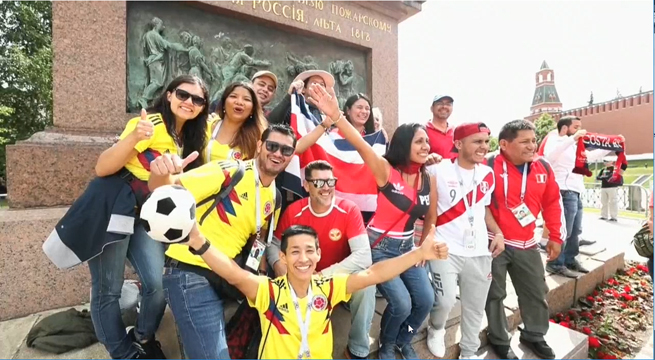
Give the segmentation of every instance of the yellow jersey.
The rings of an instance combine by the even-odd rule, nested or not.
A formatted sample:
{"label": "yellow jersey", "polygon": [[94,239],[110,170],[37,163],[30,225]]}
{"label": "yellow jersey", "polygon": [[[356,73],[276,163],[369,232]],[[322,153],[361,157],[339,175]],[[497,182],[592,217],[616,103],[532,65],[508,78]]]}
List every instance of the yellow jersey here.
{"label": "yellow jersey", "polygon": [[[133,174],[137,178],[144,181],[148,181],[150,173],[150,162],[164,153],[170,153],[174,154],[179,152],[175,142],[168,132],[165,124],[163,118],[160,113],[156,113],[147,115],[147,119],[153,123],[154,127],[153,133],[150,139],[142,140],[135,145],[134,149],[138,151],[138,155],[127,162],[125,168]],[[134,131],[141,117],[135,117],[129,121],[120,137],[121,141]]]}
{"label": "yellow jersey", "polygon": [[[207,198],[217,196],[224,184],[228,184],[241,162],[245,167],[245,171],[241,180],[234,186],[232,190],[209,214],[199,226],[200,231],[212,245],[230,258],[235,258],[242,250],[250,236],[256,234],[257,224],[257,211],[259,211],[262,224],[261,237],[263,242],[267,237],[266,227],[272,226],[274,230],[280,212],[279,205],[281,200],[274,183],[267,187],[255,185],[259,180],[254,159],[245,162],[229,161],[213,161],[191,171],[181,174],[179,179],[181,183],[194,197],[197,203]],[[208,265],[198,256],[191,254],[187,245],[171,244],[166,252],[166,255],[181,262],[210,269]],[[196,209],[196,217],[198,222],[214,202],[210,201]],[[259,208],[257,208],[257,187],[260,194]],[[274,211],[274,223],[267,226]]]}
{"label": "yellow jersey", "polygon": [[[260,283],[255,301],[248,300],[250,306],[256,309],[260,315],[262,338],[258,355],[261,353],[261,359],[298,359],[302,339],[298,317],[291,295],[287,277],[283,276]],[[308,337],[311,359],[331,359],[333,351],[333,339],[331,322],[330,318],[335,306],[350,299],[350,294],[346,293],[348,274],[336,274],[332,277],[312,276],[312,299],[306,298],[298,299],[299,311],[305,322],[307,306],[312,306]]]}
{"label": "yellow jersey", "polygon": [[220,128],[222,120],[217,115],[209,121],[208,128],[208,143],[205,156],[207,162],[211,161],[232,160],[244,160],[244,156],[239,147],[232,147],[228,144],[221,144],[215,139]]}

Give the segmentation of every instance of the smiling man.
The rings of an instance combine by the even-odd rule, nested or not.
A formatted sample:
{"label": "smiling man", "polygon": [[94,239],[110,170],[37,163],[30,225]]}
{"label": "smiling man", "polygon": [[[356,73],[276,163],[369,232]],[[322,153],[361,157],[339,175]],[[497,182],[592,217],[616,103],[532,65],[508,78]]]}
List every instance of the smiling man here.
{"label": "smiling man", "polygon": [[447,258],[447,246],[434,242],[434,226],[420,247],[400,256],[374,264],[369,269],[353,274],[339,274],[329,277],[314,274],[321,257],[321,252],[317,233],[309,227],[298,225],[289,228],[281,235],[280,258],[287,268],[287,275],[273,279],[263,276],[258,276],[242,269],[227,256],[210,244],[195,226],[190,235],[188,244],[211,268],[215,272],[244,293],[250,305],[259,311],[262,330],[262,340],[260,344],[259,359],[332,359],[333,341],[331,318],[334,307],[341,302],[350,300],[350,295],[360,290],[394,278],[407,269],[422,261]]}
{"label": "smiling man", "polygon": [[[438,195],[437,212],[437,236],[445,241],[450,251],[449,259],[441,261],[434,260],[429,263],[435,295],[435,302],[430,315],[427,342],[429,350],[437,357],[443,357],[445,353],[445,328],[449,313],[455,304],[458,284],[461,301],[461,326],[462,338],[460,344],[461,354],[459,359],[471,359],[480,347],[479,330],[483,319],[487,293],[491,284],[491,271],[492,257],[498,256],[504,249],[504,241],[502,233],[492,216],[489,208],[495,185],[494,173],[490,167],[483,164],[489,148],[490,131],[484,123],[466,123],[458,126],[454,131],[454,151],[458,154],[457,158],[444,161],[427,169],[436,177]],[[490,244],[488,237],[488,229],[495,234]]]}
{"label": "smiling man", "polygon": [[[287,167],[295,150],[296,140],[293,130],[283,125],[272,125],[263,133],[258,145],[258,154],[255,159],[243,162],[235,161],[212,161],[196,169],[180,174],[185,164],[193,160],[191,156],[183,160],[176,155],[165,154],[152,161],[149,185],[151,190],[163,185],[176,184],[183,186],[192,194],[199,205],[196,209],[198,224],[207,241],[229,259],[243,259],[244,251],[250,253],[249,240],[253,234],[260,234],[259,239],[251,243],[258,249],[263,249],[279,216],[279,205],[280,195],[274,185],[274,178]],[[167,249],[163,280],[163,284],[187,357],[195,359],[224,359],[229,358],[224,326],[223,301],[238,294],[227,289],[225,280],[211,271],[209,265],[199,256],[189,251],[187,246],[173,244]],[[224,188],[230,192],[218,201],[203,201],[215,199]],[[254,251],[259,257],[254,261],[260,261],[262,252]]]}
{"label": "smiling man", "polygon": [[[309,163],[305,168],[305,188],[310,197],[295,202],[288,207],[279,222],[275,234],[277,239],[281,238],[284,231],[294,225],[308,226],[316,230],[322,254],[321,260],[317,263],[316,271],[325,276],[331,276],[335,274],[351,274],[369,268],[372,262],[369,240],[359,208],[350,200],[336,198],[334,193],[337,180],[334,176],[331,165],[322,159]],[[348,345],[344,357],[352,359],[360,359],[367,358],[370,350],[369,333],[375,309],[375,287],[371,286],[354,293],[350,302],[351,322]],[[278,277],[286,274],[287,268],[280,258],[280,242],[274,239],[272,243],[267,249],[267,258]]]}
{"label": "smiling man", "polygon": [[271,110],[266,108],[274,99],[278,83],[278,80],[276,75],[270,71],[263,70],[254,74],[252,78],[252,86],[255,91],[257,97],[264,112],[265,116],[268,116]]}
{"label": "smiling man", "polygon": [[454,98],[448,95],[435,95],[431,106],[432,118],[426,125],[427,132],[430,144],[430,152],[441,156],[442,158],[447,159],[457,156],[452,150],[453,140],[453,134],[454,128],[449,125],[448,120],[453,110]]}

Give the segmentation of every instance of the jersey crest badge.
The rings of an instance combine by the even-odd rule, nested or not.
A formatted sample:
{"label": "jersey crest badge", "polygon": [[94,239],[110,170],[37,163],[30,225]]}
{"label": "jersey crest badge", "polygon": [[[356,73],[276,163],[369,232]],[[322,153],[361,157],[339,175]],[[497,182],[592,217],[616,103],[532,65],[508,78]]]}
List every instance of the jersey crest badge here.
{"label": "jersey crest badge", "polygon": [[334,228],[329,231],[329,236],[330,240],[334,241],[338,241],[342,238],[342,234],[340,230],[336,228]]}
{"label": "jersey crest badge", "polygon": [[328,304],[326,296],[321,294],[322,295],[316,295],[312,298],[311,302],[312,310],[319,312],[325,310]]}

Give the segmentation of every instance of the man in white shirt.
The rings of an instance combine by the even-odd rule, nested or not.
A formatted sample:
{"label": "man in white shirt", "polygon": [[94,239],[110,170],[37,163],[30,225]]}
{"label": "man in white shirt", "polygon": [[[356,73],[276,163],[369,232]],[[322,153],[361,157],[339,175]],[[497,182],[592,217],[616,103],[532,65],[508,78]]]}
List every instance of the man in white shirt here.
{"label": "man in white shirt", "polygon": [[[435,303],[430,314],[427,343],[432,354],[438,357],[445,356],[445,327],[448,316],[456,301],[457,285],[459,281],[462,316],[461,326],[462,338],[460,344],[461,353],[460,358],[469,359],[474,357],[480,345],[479,332],[485,312],[486,300],[492,278],[491,272],[492,258],[500,254],[504,249],[504,238],[488,207],[495,187],[495,177],[491,168],[482,164],[489,149],[489,129],[482,123],[470,123],[459,125],[454,131],[454,139],[456,158],[444,160],[439,164],[428,167],[428,171],[437,178],[438,204],[438,216],[436,226],[437,237],[448,244],[450,253],[447,260],[431,261],[429,267],[432,274],[432,282],[435,293]],[[493,241],[489,243],[488,230],[495,234]]]}
{"label": "man in white shirt", "polygon": [[[590,272],[575,259],[579,252],[579,236],[582,230],[582,223],[583,207],[580,195],[585,191],[583,175],[574,173],[577,145],[579,139],[586,135],[586,130],[583,130],[580,118],[573,116],[564,116],[557,123],[558,136],[551,135],[544,149],[544,157],[551,163],[562,198],[566,223],[567,238],[559,257],[555,260],[547,263],[546,269],[549,273],[561,275],[571,278],[577,278],[581,274]],[[601,150],[586,151],[587,161],[592,162],[599,160],[606,156],[611,151]]]}

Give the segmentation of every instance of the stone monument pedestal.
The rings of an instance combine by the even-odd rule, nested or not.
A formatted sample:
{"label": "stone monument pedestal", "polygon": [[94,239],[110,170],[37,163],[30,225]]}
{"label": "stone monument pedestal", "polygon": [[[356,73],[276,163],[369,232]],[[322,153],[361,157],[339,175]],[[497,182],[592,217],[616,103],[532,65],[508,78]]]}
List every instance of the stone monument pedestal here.
{"label": "stone monument pedestal", "polygon": [[[0,321],[50,309],[81,304],[89,299],[90,278],[86,264],[67,270],[58,270],[42,252],[41,245],[72,202],[81,194],[94,175],[94,167],[99,154],[113,143],[133,114],[128,113],[130,91],[143,92],[144,85],[133,86],[132,70],[146,74],[145,64],[127,50],[138,48],[130,45],[130,41],[146,32],[145,24],[130,25],[129,20],[138,5],[121,2],[53,2],[53,91],[54,127],[7,148],[8,210],[0,210],[0,315]],[[325,44],[325,49],[343,48],[343,54],[359,53],[366,59],[357,66],[366,70],[359,77],[360,84],[371,97],[373,105],[383,108],[385,129],[391,134],[398,123],[398,23],[420,11],[422,1],[329,2],[320,0],[287,2],[263,0],[249,1],[217,1],[180,2],[169,6],[188,7],[189,14],[204,13],[240,20],[245,26],[227,29],[228,35],[256,45],[255,57],[262,53],[271,55],[288,44],[297,51],[302,48],[298,43]],[[261,44],[257,38],[248,39],[248,28],[264,26],[276,32],[284,31],[288,34],[275,44]],[[311,54],[322,69],[329,71],[328,65],[344,59],[330,58],[332,51]],[[207,34],[213,25],[209,23],[200,28],[195,24],[187,25],[192,33]],[[277,74],[283,82],[276,96],[281,97],[290,83],[288,74]],[[160,16],[156,10],[141,10],[140,19]],[[209,62],[215,49],[199,46],[202,53]],[[163,9],[162,19],[175,25],[175,18],[165,18]],[[216,24],[219,38],[226,30]],[[205,36],[205,43],[212,42],[214,38]]]}

